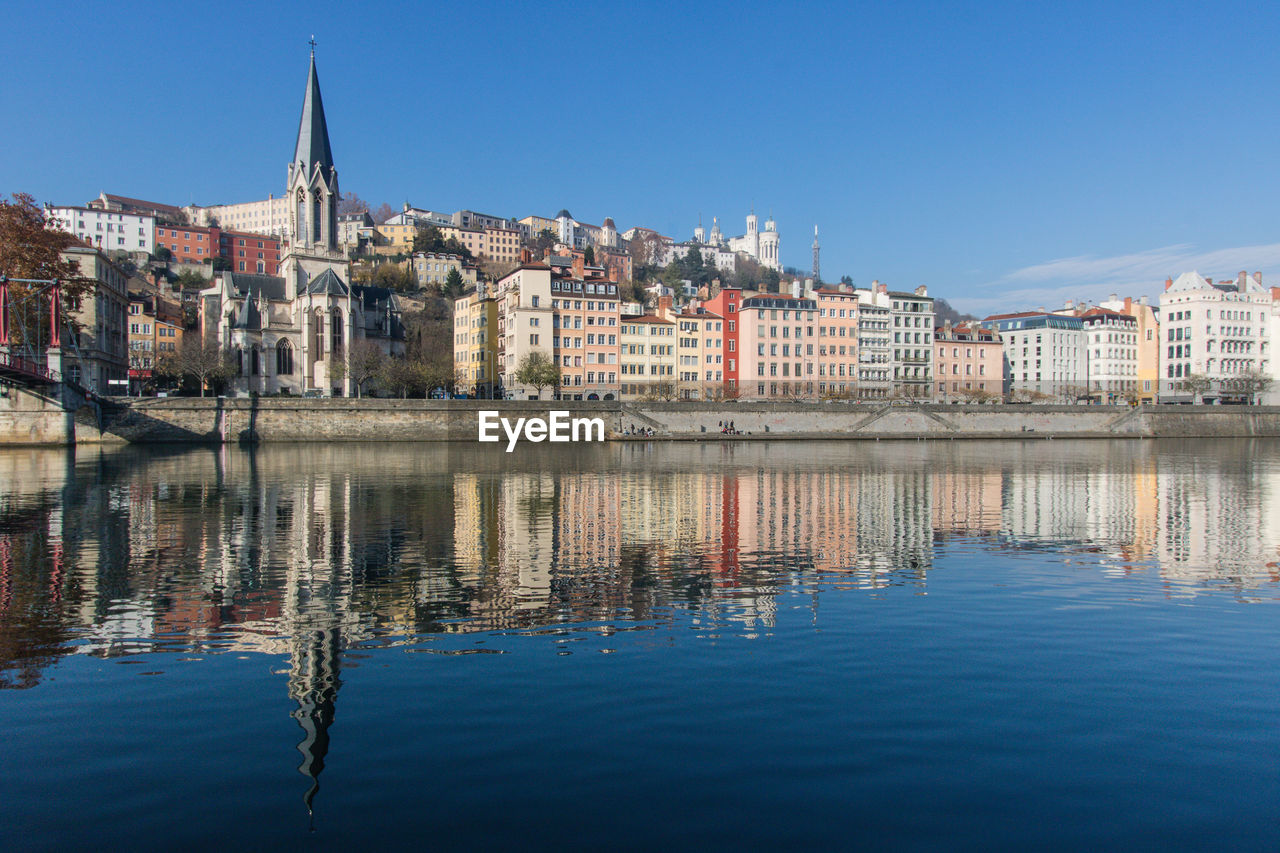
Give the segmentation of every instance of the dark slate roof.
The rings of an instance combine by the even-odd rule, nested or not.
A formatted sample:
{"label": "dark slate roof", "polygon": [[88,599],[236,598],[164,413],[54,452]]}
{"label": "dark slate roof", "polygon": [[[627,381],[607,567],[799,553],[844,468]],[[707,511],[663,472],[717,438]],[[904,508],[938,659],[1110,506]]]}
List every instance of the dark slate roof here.
{"label": "dark slate roof", "polygon": [[555,218],[558,219],[562,218],[569,219],[573,219],[569,212],[565,209],[561,209],[557,214]]}
{"label": "dark slate roof", "polygon": [[307,287],[307,293],[314,294],[322,294],[344,296],[348,295],[348,288],[339,276],[331,269],[327,269],[311,280]]}
{"label": "dark slate roof", "polygon": [[361,300],[363,309],[367,312],[380,308],[385,308],[384,304],[392,298],[392,291],[387,288],[364,285],[354,285],[353,290],[353,295]]}
{"label": "dark slate roof", "polygon": [[325,170],[332,169],[333,161],[315,64],[314,54],[312,54],[294,158],[294,164],[301,162],[308,172],[316,162]]}
{"label": "dark slate roof", "polygon": [[243,273],[223,273],[230,276],[232,288],[236,295],[244,297],[264,295],[271,300],[282,300],[286,299],[285,290],[285,280],[281,277]]}
{"label": "dark slate roof", "polygon": [[232,327],[236,328],[259,331],[263,328],[263,321],[255,298],[250,297],[245,299]]}

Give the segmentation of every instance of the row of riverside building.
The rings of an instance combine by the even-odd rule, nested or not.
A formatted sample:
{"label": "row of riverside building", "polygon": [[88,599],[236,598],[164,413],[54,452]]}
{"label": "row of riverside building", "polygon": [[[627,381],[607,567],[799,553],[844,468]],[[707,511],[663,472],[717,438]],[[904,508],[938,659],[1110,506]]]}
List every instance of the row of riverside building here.
{"label": "row of riverside building", "polygon": [[[551,254],[542,262],[526,262],[494,283],[481,283],[454,301],[454,345],[459,391],[480,397],[537,397],[541,391],[516,377],[528,354],[541,351],[559,368],[558,398],[579,400],[771,398],[790,397],[885,398],[892,396],[929,397],[933,378],[934,306],[924,287],[909,293],[891,292],[879,282],[869,289],[796,283],[789,295],[724,288],[677,309],[669,296],[658,296],[656,309],[646,312],[639,303],[627,303],[603,268],[586,264],[580,256]],[[970,387],[1000,392],[1000,357],[992,352],[969,378]]]}
{"label": "row of riverside building", "polygon": [[1275,396],[1276,365],[1272,355],[1280,335],[1280,288],[1263,288],[1260,272],[1216,283],[1192,271],[1167,281],[1157,307],[1142,299],[1112,297],[1098,305],[1068,303],[1060,309],[995,314],[980,322],[938,325],[926,287],[898,293],[877,282],[867,289],[796,281],[786,294],[723,288],[676,308],[668,296],[659,296],[655,310],[624,301],[605,268],[585,264],[580,256],[551,254],[542,262],[527,262],[494,283],[480,282],[454,302],[454,348],[459,392],[478,397],[535,398],[542,390],[517,379],[527,354],[540,350],[560,369],[553,397],[573,400],[826,398],[831,399],[929,399],[946,402],[1006,400],[1067,403],[1270,402]]}

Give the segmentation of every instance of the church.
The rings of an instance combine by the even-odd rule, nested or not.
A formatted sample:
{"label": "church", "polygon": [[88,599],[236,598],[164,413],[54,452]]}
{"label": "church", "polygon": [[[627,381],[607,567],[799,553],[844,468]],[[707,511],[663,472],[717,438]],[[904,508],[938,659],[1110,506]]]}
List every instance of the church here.
{"label": "church", "polygon": [[355,388],[349,377],[352,348],[374,345],[391,357],[404,356],[404,331],[398,297],[388,289],[350,284],[350,264],[338,241],[337,210],[341,197],[319,87],[313,48],[295,150],[287,175],[288,222],[278,276],[222,271],[200,295],[200,317],[203,340],[214,341],[231,354],[237,372],[228,383],[228,393],[352,395]]}
{"label": "church", "polygon": [[746,219],[747,233],[741,236],[726,238],[722,235],[717,218],[713,218],[713,225],[709,237],[705,233],[700,220],[695,232],[694,242],[702,246],[716,248],[727,248],[731,251],[741,253],[754,260],[764,267],[782,272],[779,252],[780,248],[780,239],[776,224],[771,215],[766,222],[764,232],[759,231],[757,217],[753,209]]}

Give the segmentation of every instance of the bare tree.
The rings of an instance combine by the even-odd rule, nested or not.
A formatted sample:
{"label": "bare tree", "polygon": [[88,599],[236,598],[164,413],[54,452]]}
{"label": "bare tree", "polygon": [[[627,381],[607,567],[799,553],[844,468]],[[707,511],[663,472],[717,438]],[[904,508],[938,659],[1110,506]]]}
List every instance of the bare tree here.
{"label": "bare tree", "polygon": [[1224,386],[1234,392],[1246,397],[1250,404],[1256,404],[1258,396],[1266,392],[1273,383],[1272,378],[1259,370],[1249,370],[1244,373],[1226,380]]}
{"label": "bare tree", "polygon": [[1180,390],[1192,394],[1194,402],[1198,403],[1203,401],[1203,395],[1211,389],[1212,385],[1212,380],[1206,375],[1192,373],[1183,378],[1177,385]]}
{"label": "bare tree", "polygon": [[198,333],[184,335],[181,345],[174,351],[163,355],[156,363],[156,371],[159,375],[177,378],[192,376],[200,386],[200,397],[206,396],[206,387],[211,383],[226,379],[235,374],[238,368],[229,353],[225,352],[213,341],[202,341]]}
{"label": "bare tree", "polygon": [[342,215],[369,212],[370,205],[354,193],[343,193],[339,205],[338,213]]}
{"label": "bare tree", "polygon": [[363,388],[366,382],[380,375],[388,356],[378,344],[366,338],[358,338],[351,344],[348,363],[348,375],[355,388],[358,398],[362,396]]}
{"label": "bare tree", "polygon": [[384,202],[371,212],[371,217],[376,224],[383,224],[396,215],[396,212],[388,203]]}

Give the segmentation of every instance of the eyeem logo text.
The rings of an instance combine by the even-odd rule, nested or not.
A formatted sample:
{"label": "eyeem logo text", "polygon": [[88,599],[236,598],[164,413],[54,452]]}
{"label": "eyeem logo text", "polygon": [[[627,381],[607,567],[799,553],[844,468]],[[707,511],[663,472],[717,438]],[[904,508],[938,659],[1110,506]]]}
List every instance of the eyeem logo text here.
{"label": "eyeem logo text", "polygon": [[536,443],[544,441],[559,442],[603,441],[605,433],[603,418],[570,418],[568,411],[551,411],[547,418],[535,417],[517,418],[513,424],[508,418],[500,417],[497,410],[483,410],[478,413],[478,441],[483,442],[500,442],[499,427],[507,439],[506,453],[512,452],[520,439]]}

